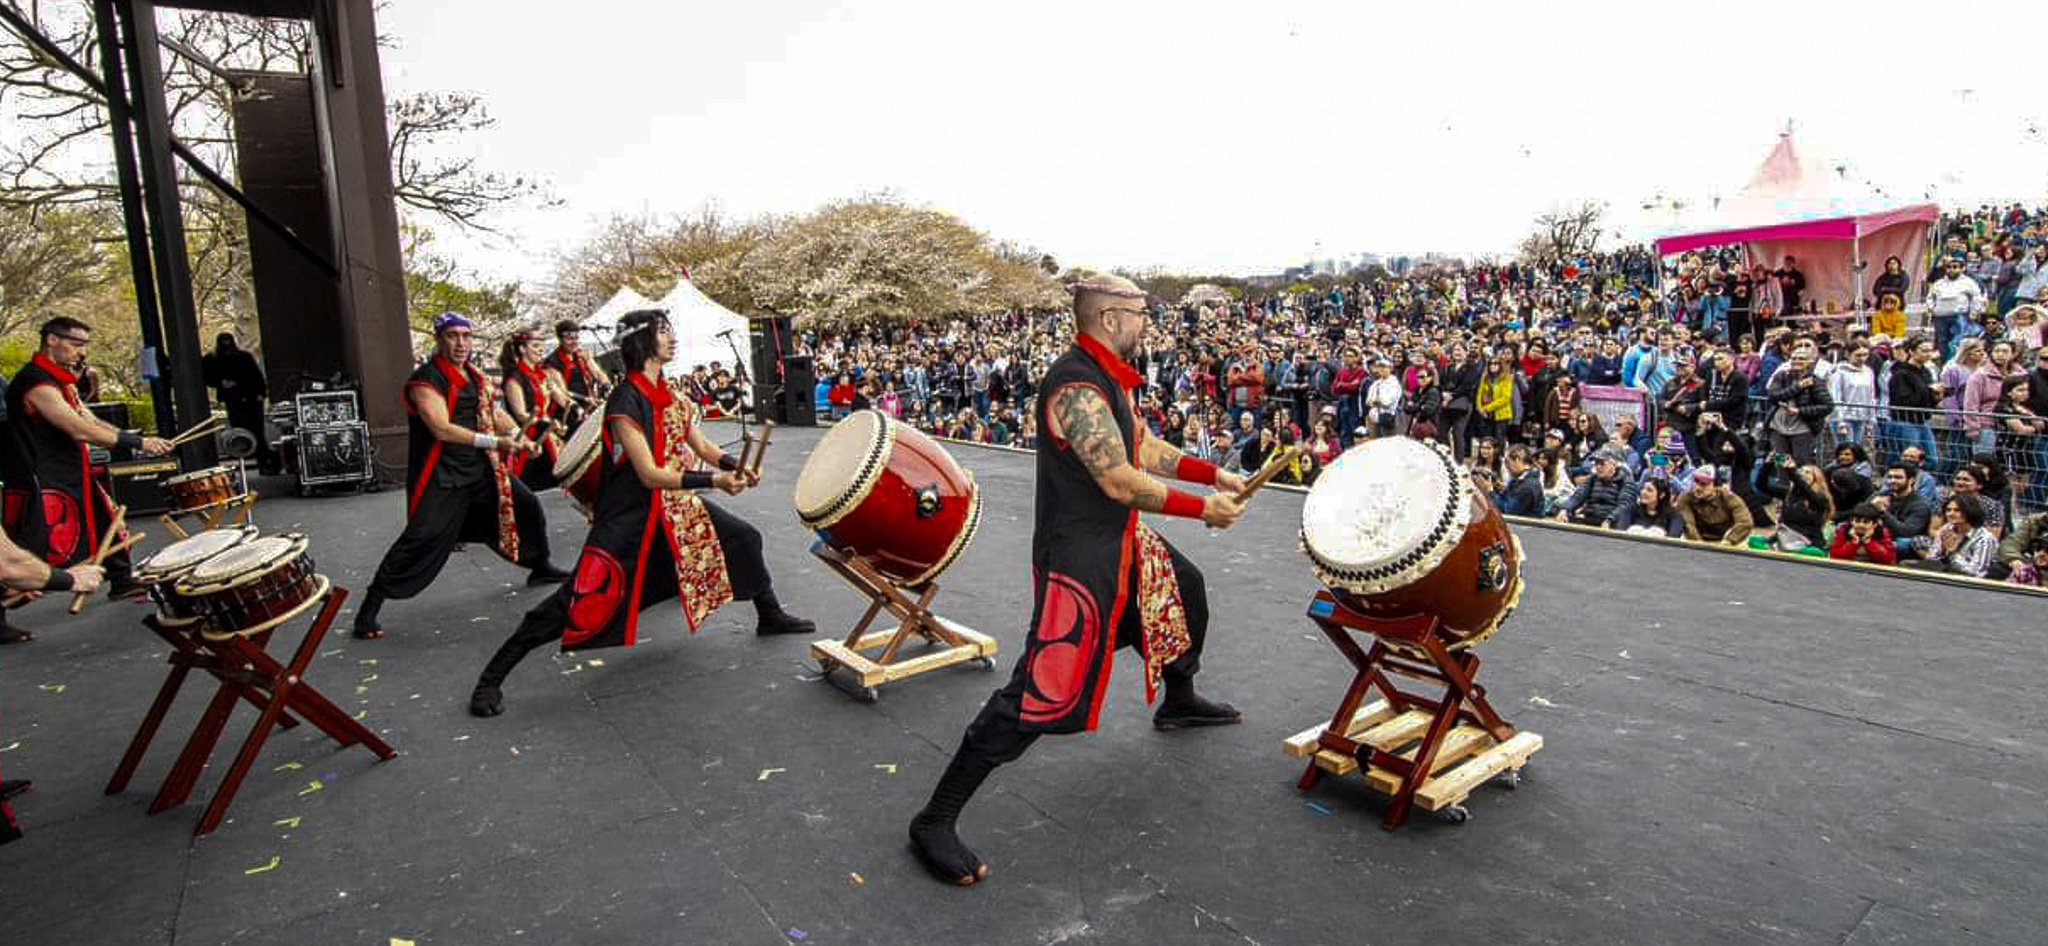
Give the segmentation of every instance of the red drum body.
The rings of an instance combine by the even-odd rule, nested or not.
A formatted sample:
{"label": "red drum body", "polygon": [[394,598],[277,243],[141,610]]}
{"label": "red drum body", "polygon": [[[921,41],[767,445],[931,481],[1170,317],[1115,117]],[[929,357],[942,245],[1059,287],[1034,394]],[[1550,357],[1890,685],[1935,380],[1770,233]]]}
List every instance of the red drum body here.
{"label": "red drum body", "polygon": [[977,485],[941,446],[916,430],[874,410],[862,410],[835,424],[812,452],[799,476],[794,499],[799,518],[831,548],[860,554],[884,574],[910,587],[924,585],[946,569],[964,551],[977,528],[981,509]]}
{"label": "red drum body", "polygon": [[308,608],[324,593],[329,583],[315,572],[305,536],[294,534],[254,539],[235,546],[198,565],[177,582],[175,592],[188,600],[202,624],[201,633],[212,638],[257,634],[270,629]]}
{"label": "red drum body", "polygon": [[599,461],[602,443],[603,417],[601,413],[594,412],[580,423],[564,446],[559,451],[553,473],[562,490],[578,503],[587,516],[594,514],[602,467]]}
{"label": "red drum body", "polygon": [[136,566],[134,574],[137,580],[149,586],[150,596],[158,606],[160,622],[169,625],[186,625],[198,620],[199,615],[192,600],[176,592],[177,581],[208,560],[254,538],[258,531],[254,525],[239,525],[200,532],[165,547]]}
{"label": "red drum body", "polygon": [[225,466],[218,466],[166,479],[164,485],[169,494],[173,511],[186,512],[209,508],[236,498],[242,494],[232,468]]}
{"label": "red drum body", "polygon": [[1502,517],[1440,444],[1402,438],[1381,438],[1349,450],[1321,473],[1304,505],[1300,545],[1317,577],[1345,607],[1368,617],[1437,616],[1442,626],[1439,633],[1451,648],[1466,647],[1490,637],[1511,614],[1521,594],[1521,549]]}

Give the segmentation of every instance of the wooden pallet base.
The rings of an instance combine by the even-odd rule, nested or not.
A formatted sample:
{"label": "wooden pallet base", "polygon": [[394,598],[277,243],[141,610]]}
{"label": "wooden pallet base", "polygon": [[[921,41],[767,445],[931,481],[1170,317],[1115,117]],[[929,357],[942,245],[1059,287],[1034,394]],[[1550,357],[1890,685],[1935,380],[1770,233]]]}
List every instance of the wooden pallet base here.
{"label": "wooden pallet base", "polygon": [[847,669],[859,686],[870,687],[900,680],[966,661],[992,657],[997,652],[997,643],[993,638],[939,616],[938,621],[961,640],[962,644],[935,649],[931,645],[943,643],[935,638],[928,639],[928,649],[914,657],[885,664],[871,659],[861,652],[886,649],[896,635],[895,629],[870,633],[850,643],[838,640],[817,641],[810,645],[811,656],[821,661],[829,661]]}
{"label": "wooden pallet base", "polygon": [[[1451,729],[1440,744],[1427,776],[1414,794],[1415,803],[1424,810],[1437,811],[1462,804],[1475,789],[1504,772],[1518,771],[1543,744],[1541,735],[1523,730],[1502,743],[1482,728],[1465,723]],[[1402,759],[1413,761],[1432,719],[1432,712],[1418,707],[1398,713],[1386,700],[1377,700],[1358,709],[1344,735]],[[1317,768],[1340,777],[1358,771],[1357,759],[1319,745],[1327,724],[1317,724],[1282,741],[1285,753],[1293,757],[1312,757]],[[1403,776],[1375,764],[1363,776],[1372,790],[1391,796],[1402,790]]]}

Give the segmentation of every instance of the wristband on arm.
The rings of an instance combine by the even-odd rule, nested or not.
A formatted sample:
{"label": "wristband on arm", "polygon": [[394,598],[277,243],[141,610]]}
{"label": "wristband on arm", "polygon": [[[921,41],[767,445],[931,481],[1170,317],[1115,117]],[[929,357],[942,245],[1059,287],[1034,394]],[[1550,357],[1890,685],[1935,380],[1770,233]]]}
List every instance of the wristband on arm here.
{"label": "wristband on arm", "polygon": [[1185,491],[1170,489],[1161,510],[1162,514],[1194,519],[1201,519],[1205,504],[1201,498]]}
{"label": "wristband on arm", "polygon": [[40,590],[47,592],[60,592],[72,590],[75,583],[74,577],[69,571],[53,567]]}
{"label": "wristband on arm", "polygon": [[681,473],[680,488],[694,490],[714,488],[714,475],[709,472],[698,470],[696,471],[688,471]]}
{"label": "wristband on arm", "polygon": [[1193,457],[1183,456],[1178,462],[1175,475],[1177,479],[1199,485],[1213,485],[1216,481],[1218,467],[1213,463]]}
{"label": "wristband on arm", "polygon": [[491,434],[480,432],[473,434],[472,444],[476,449],[489,450],[496,449],[499,445],[499,438]]}
{"label": "wristband on arm", "polygon": [[736,471],[740,469],[740,462],[738,458],[729,453],[722,453],[716,463],[717,468],[722,471]]}

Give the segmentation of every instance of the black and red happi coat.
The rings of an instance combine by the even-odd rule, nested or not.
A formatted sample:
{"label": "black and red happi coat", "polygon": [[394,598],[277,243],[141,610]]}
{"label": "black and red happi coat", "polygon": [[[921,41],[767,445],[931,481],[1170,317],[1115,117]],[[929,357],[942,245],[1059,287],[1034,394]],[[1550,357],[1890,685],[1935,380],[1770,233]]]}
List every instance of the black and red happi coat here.
{"label": "black and red happi coat", "polygon": [[[723,551],[704,500],[686,490],[651,490],[642,484],[612,432],[613,422],[624,422],[643,432],[655,461],[670,470],[685,471],[696,468],[698,459],[688,444],[696,413],[688,398],[636,371],[615,387],[607,399],[600,484],[592,526],[574,573],[562,646],[564,651],[634,644],[637,638],[637,617],[642,607],[656,603],[643,595],[650,583],[650,566],[674,565],[674,585],[690,632],[695,632],[704,618],[735,596]],[[658,579],[654,584],[665,591],[670,583]]]}
{"label": "black and red happi coat", "polygon": [[509,473],[521,479],[534,491],[554,487],[553,473],[562,441],[551,424],[546,434],[541,433],[541,422],[552,418],[556,407],[549,395],[543,369],[530,366],[522,361],[517,364],[515,371],[505,378],[505,384],[519,387],[528,415],[535,420],[522,429],[522,435],[543,447],[541,454],[529,455],[522,451],[510,456]]}
{"label": "black and red happi coat", "polygon": [[584,363],[584,355],[580,352],[572,355],[559,347],[542,361],[542,369],[552,369],[562,375],[565,388],[574,395],[586,397],[591,395],[593,388],[590,375]]}
{"label": "black and red happi coat", "polygon": [[[1037,482],[1032,553],[1035,607],[1019,671],[1026,679],[1020,702],[1020,723],[1027,731],[1067,733],[1094,729],[1110,678],[1118,632],[1128,608],[1139,608],[1148,702],[1152,699],[1160,669],[1190,647],[1185,618],[1165,542],[1139,522],[1138,512],[1107,497],[1067,442],[1045,435],[1037,443]],[[1049,368],[1041,387],[1040,430],[1054,430],[1049,412],[1062,388],[1078,384],[1095,387],[1109,404],[1130,461],[1137,465],[1137,434],[1130,390],[1140,381],[1137,372],[1090,336],[1080,335],[1075,345]]]}
{"label": "black and red happi coat", "polygon": [[488,480],[497,496],[498,539],[493,548],[508,561],[516,563],[520,560],[519,538],[507,465],[497,450],[480,450],[472,445],[447,443],[436,439],[418,414],[411,392],[424,387],[443,398],[451,423],[480,432],[491,429],[484,422],[486,379],[472,364],[457,364],[437,354],[416,369],[405,384],[404,406],[407,414],[409,439],[407,512],[410,519],[424,503],[470,501],[466,490]]}
{"label": "black and red happi coat", "polygon": [[77,392],[75,375],[39,352],[18,372],[6,390],[7,420],[5,436],[0,439],[0,477],[5,480],[4,509],[0,511],[6,530],[15,542],[56,567],[67,567],[89,558],[96,550],[113,512],[110,498],[94,476],[89,447],[37,414],[27,400],[30,392],[39,387],[53,387],[76,412],[88,413]]}

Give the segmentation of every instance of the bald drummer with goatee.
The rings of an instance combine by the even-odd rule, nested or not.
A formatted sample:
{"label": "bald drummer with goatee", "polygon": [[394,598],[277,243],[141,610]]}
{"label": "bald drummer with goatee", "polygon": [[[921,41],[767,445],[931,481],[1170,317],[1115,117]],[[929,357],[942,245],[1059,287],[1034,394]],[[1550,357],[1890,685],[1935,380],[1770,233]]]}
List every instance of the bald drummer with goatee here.
{"label": "bald drummer with goatee", "polygon": [[[913,851],[936,877],[965,886],[986,878],[989,868],[956,834],[955,821],[970,798],[997,766],[1018,759],[1041,734],[1092,731],[1107,690],[1114,649],[1131,646],[1143,657],[1146,702],[1163,679],[1165,693],[1153,720],[1158,730],[1237,723],[1237,709],[1197,695],[1194,684],[1209,619],[1203,575],[1188,559],[1138,519],[1141,511],[1200,520],[1212,528],[1226,528],[1238,520],[1241,479],[1149,435],[1136,416],[1132,392],[1141,377],[1128,363],[1138,355],[1148,319],[1144,292],[1126,279],[1100,275],[1072,285],[1077,332],[1073,346],[1049,368],[1041,384],[1035,515],[1032,551],[1035,606],[1025,647],[1008,683],[990,697],[968,729],[930,799],[908,828]],[[1204,497],[1167,486],[1165,477],[1218,489]]]}

